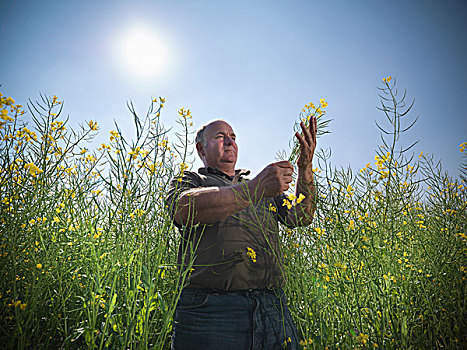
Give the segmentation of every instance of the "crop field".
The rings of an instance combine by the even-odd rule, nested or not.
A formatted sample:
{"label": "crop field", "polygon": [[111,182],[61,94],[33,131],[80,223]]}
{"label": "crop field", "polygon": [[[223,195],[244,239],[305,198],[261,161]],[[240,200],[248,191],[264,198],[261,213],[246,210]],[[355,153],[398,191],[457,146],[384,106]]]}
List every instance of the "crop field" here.
{"label": "crop field", "polygon": [[[89,121],[77,130],[71,129],[62,114],[63,103],[55,96],[42,96],[42,100],[22,108],[10,97],[1,96],[0,135],[0,347],[7,349],[149,349],[168,349],[170,344],[174,311],[181,289],[189,277],[190,269],[177,268],[176,259],[180,235],[167,214],[165,198],[169,181],[190,168],[189,155],[193,146],[192,116],[188,109],[180,108],[177,129],[168,131],[162,124],[164,98],[152,100],[147,116],[140,117],[130,108],[137,136],[129,141],[118,127],[109,134],[107,143],[95,146],[91,141],[99,133],[98,121]],[[459,174],[452,176],[442,171],[434,156],[413,153],[411,148],[401,149],[401,139],[408,128],[417,127],[404,93],[398,92],[393,79],[385,77],[379,89],[381,143],[360,170],[331,168],[327,151],[316,152],[314,163],[318,191],[317,208],[312,226],[293,229],[281,228],[281,239],[287,278],[285,291],[301,337],[301,349],[335,349],[364,348],[393,349],[454,349],[467,347],[467,159],[464,152],[467,142],[459,146],[463,156]],[[318,135],[325,136],[330,126],[325,113],[326,103],[323,99],[303,107],[299,119],[308,122],[311,115],[318,115]],[[288,155],[282,158],[296,160],[297,144],[292,144]]]}

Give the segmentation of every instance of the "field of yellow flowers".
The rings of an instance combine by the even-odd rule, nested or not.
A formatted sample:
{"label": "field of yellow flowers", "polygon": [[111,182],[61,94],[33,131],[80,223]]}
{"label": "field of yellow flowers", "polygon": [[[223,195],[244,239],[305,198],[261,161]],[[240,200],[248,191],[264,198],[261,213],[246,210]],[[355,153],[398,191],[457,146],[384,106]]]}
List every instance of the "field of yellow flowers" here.
{"label": "field of yellow flowers", "polygon": [[[11,98],[0,95],[0,209],[0,348],[62,348],[163,349],[169,347],[174,309],[182,286],[189,276],[191,261],[186,270],[177,269],[176,262],[179,236],[166,211],[165,195],[169,179],[185,172],[192,147],[191,112],[185,109],[179,111],[179,132],[168,132],[160,121],[164,98],[154,99],[146,116],[141,119],[130,106],[136,129],[135,140],[127,140],[119,128],[110,132],[108,142],[89,150],[99,128],[97,122],[89,121],[77,131],[70,129],[62,113],[63,103],[56,97],[41,96],[41,101],[27,105],[29,124],[24,121],[24,109]],[[459,178],[448,176],[427,154],[412,155],[410,149],[400,149],[399,137],[414,124],[404,95],[398,95],[393,78],[385,78],[380,88],[381,110],[386,119],[379,123],[382,142],[372,160],[359,171],[331,168],[327,152],[318,153],[316,175],[319,197],[314,223],[310,227],[280,230],[288,279],[286,294],[301,336],[301,349],[373,348],[388,349],[413,348],[461,348],[467,345],[467,202],[465,161]],[[318,105],[306,104],[299,118],[307,123],[311,115],[319,116],[319,135],[326,134],[329,120],[324,120],[327,103],[322,99]],[[297,144],[292,144],[288,160],[296,160]],[[459,150],[463,153],[467,143],[462,143]]]}

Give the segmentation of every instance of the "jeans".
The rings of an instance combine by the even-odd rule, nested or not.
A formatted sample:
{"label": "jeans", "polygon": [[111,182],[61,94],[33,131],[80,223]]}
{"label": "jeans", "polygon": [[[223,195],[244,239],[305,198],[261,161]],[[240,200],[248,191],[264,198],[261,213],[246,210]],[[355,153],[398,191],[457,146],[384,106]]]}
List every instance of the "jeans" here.
{"label": "jeans", "polygon": [[172,350],[202,349],[207,350],[211,349],[220,350],[249,350],[298,349],[298,333],[286,303],[286,298],[282,290],[270,291],[253,290],[234,292],[219,292],[184,288],[176,308],[174,320],[172,343]]}

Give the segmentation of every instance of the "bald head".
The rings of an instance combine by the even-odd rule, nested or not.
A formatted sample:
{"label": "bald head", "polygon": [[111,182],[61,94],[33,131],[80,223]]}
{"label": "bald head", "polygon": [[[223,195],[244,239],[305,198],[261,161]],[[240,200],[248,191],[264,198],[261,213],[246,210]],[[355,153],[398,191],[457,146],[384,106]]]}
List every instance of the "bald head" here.
{"label": "bald head", "polygon": [[237,159],[238,148],[236,142],[236,136],[231,126],[223,120],[214,120],[202,126],[198,131],[196,135],[196,147],[199,155],[205,166],[216,168],[232,176],[235,174],[235,166]]}
{"label": "bald head", "polygon": [[195,144],[201,143],[206,146],[205,132],[208,127],[212,124],[219,122],[225,122],[224,120],[220,119],[215,119],[201,126],[197,131],[195,139]]}

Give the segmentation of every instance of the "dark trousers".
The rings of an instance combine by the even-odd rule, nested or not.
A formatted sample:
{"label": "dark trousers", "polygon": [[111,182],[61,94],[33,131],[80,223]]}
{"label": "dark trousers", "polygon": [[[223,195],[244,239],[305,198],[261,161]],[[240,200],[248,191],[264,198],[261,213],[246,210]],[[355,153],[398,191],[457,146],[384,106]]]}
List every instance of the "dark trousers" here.
{"label": "dark trousers", "polygon": [[199,349],[207,350],[211,349],[220,350],[247,350],[298,349],[298,333],[289,311],[284,293],[281,289],[273,291],[264,291],[256,290],[233,292],[219,292],[184,288],[182,292],[175,312],[172,343],[172,349],[176,350]]}

